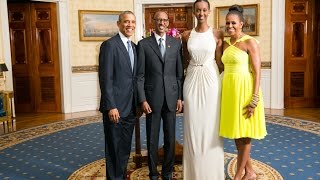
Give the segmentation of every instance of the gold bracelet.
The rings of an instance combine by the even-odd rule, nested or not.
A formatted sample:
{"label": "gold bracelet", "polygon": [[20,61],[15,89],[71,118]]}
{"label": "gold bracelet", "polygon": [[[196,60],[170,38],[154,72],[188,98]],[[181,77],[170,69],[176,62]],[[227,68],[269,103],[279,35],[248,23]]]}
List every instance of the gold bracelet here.
{"label": "gold bracelet", "polygon": [[258,105],[255,105],[252,103],[251,103],[248,105],[252,108],[254,108]]}

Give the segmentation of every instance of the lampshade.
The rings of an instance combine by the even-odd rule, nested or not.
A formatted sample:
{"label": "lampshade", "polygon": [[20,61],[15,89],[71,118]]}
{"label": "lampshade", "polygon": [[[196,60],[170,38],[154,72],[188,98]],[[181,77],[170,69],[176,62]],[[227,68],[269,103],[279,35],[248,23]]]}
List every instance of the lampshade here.
{"label": "lampshade", "polygon": [[9,70],[8,69],[5,63],[1,63],[3,64],[0,64],[0,72],[4,72]]}

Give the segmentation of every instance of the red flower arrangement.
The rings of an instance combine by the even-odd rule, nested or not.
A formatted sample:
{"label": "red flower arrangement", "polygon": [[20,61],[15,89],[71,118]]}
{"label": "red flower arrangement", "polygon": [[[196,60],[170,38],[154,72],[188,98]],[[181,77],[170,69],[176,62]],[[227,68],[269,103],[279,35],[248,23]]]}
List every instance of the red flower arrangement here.
{"label": "red flower arrangement", "polygon": [[178,29],[174,28],[170,28],[169,30],[168,28],[167,35],[174,37],[178,39],[180,39],[180,33]]}

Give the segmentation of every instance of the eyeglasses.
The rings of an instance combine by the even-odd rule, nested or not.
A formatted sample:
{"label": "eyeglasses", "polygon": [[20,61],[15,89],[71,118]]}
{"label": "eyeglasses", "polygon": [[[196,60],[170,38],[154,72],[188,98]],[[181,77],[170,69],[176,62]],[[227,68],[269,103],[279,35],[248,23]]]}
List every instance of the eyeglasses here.
{"label": "eyeglasses", "polygon": [[169,22],[169,19],[154,19],[157,23],[164,22]]}

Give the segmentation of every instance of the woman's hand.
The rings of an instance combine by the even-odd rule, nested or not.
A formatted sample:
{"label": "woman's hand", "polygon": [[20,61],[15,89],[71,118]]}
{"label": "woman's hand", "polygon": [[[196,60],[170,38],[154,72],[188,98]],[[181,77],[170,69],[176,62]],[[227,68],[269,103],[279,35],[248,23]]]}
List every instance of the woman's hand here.
{"label": "woman's hand", "polygon": [[244,108],[244,112],[245,111],[243,115],[245,115],[247,119],[251,117],[252,116],[253,116],[255,108],[250,106],[250,104],[248,105]]}

